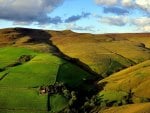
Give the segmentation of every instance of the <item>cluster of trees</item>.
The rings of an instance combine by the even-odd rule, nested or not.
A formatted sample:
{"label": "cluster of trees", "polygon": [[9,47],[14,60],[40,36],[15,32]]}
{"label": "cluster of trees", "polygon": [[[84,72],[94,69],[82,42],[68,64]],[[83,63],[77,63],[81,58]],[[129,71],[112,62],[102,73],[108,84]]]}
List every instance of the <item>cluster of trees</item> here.
{"label": "cluster of trees", "polygon": [[[72,91],[72,90],[67,88],[63,83],[58,83],[58,82],[53,85],[48,86],[46,87],[42,87],[41,89],[45,88],[47,92],[47,93],[52,94],[58,94],[58,93],[62,95],[67,99],[68,99],[68,107],[67,107],[60,112],[61,113],[80,113],[78,112],[88,113],[97,106],[101,106],[101,108],[113,106],[125,105],[126,104],[132,103],[133,92],[130,90],[127,95],[122,98],[122,100],[114,101],[105,100],[101,97],[99,97],[95,95],[87,97],[80,97],[81,95],[76,92],[77,91]],[[81,98],[83,98],[81,106],[76,105],[79,103],[80,99]]]}
{"label": "cluster of trees", "polygon": [[69,100],[69,106],[73,106],[74,104],[77,99],[76,93],[77,92],[68,90],[66,86],[62,83],[58,83],[57,81],[54,85],[44,86],[40,87],[40,90],[45,90],[45,93],[54,94],[58,94],[58,93],[63,95],[63,96]]}
{"label": "cluster of trees", "polygon": [[[97,105],[98,105],[98,101],[96,96],[94,96],[90,99],[87,97],[80,97],[81,95],[77,92],[67,88],[63,83],[58,83],[58,82],[53,85],[48,86],[48,93],[52,94],[57,93],[58,93],[62,95],[67,99],[68,99],[68,106],[59,113],[76,113],[80,112],[87,113]],[[77,105],[81,102],[79,101],[83,101],[84,99],[83,105],[79,106]],[[80,98],[85,98],[82,100],[78,99]]]}
{"label": "cluster of trees", "polygon": [[40,87],[40,93],[42,94],[47,93],[51,95],[52,94],[59,94],[63,95],[67,100],[68,98],[68,107],[67,107],[62,111],[60,112],[63,113],[77,113],[77,111],[74,107],[77,101],[77,95],[75,94],[78,94],[74,91],[70,91],[63,83],[59,82],[60,83],[56,82],[54,85],[44,86]]}
{"label": "cluster of trees", "polygon": [[68,107],[63,110],[64,111],[60,113],[78,113],[78,110],[75,108],[76,102],[80,100],[77,100],[77,96],[75,91],[70,91],[66,89],[63,90],[63,95],[69,100],[68,105]]}
{"label": "cluster of trees", "polygon": [[[82,96],[75,91],[71,91],[73,90],[67,88],[63,83],[59,83],[57,82],[53,85],[51,85],[44,87],[39,88],[42,90],[45,89],[46,93],[53,94],[59,94],[63,95],[67,100],[68,98],[68,106],[59,113],[80,113],[78,112],[88,113],[97,106],[101,106],[101,108],[113,106],[125,105],[126,104],[133,103],[132,100],[133,96],[133,92],[130,90],[127,95],[122,98],[122,100],[118,100],[114,101],[105,100],[101,97],[96,96],[96,95],[85,97],[80,97]],[[81,102],[79,102],[81,98],[83,98],[81,106],[76,105],[79,103]],[[149,101],[147,98],[147,100],[143,99],[145,101]]]}
{"label": "cluster of trees", "polygon": [[48,88],[48,92],[49,94],[53,94],[62,93],[63,90],[66,89],[66,88],[63,83],[59,83],[57,82],[53,85],[49,85]]}
{"label": "cluster of trees", "polygon": [[40,87],[40,92],[43,91],[45,92],[43,93],[54,94],[59,94],[63,95],[67,100],[68,98],[68,107],[66,108],[62,111],[61,112],[61,113],[65,112],[63,113],[77,113],[77,111],[74,107],[76,103],[77,99],[77,95],[75,94],[78,94],[74,91],[70,91],[64,84],[59,82],[60,83],[57,82],[53,85],[51,85],[43,87],[44,86]]}
{"label": "cluster of trees", "polygon": [[22,63],[23,63],[31,60],[32,58],[32,56],[30,55],[24,55],[20,56],[20,58],[16,61]]}
{"label": "cluster of trees", "polygon": [[[72,99],[75,97],[73,95],[75,94],[73,94],[71,99],[70,100],[71,104],[70,103],[68,108],[64,108],[66,109],[62,111],[64,112],[61,111],[60,113],[88,113],[94,108],[96,108],[94,107],[100,105],[98,101],[96,96],[95,95],[91,97],[93,98],[89,99],[88,97],[82,97],[85,98],[85,101],[82,106],[79,106],[81,107],[76,109],[75,105],[73,104],[77,104],[76,101],[80,101],[81,100],[76,100]],[[74,103],[71,102],[72,100]]]}
{"label": "cluster of trees", "polygon": [[67,89],[64,85],[63,83],[59,83],[57,82],[53,85],[45,86],[41,86],[40,89],[40,93],[43,94],[43,93],[54,94],[62,93],[64,89],[65,91]]}
{"label": "cluster of trees", "polygon": [[15,63],[10,64],[4,68],[17,66],[29,61],[33,58],[31,55],[23,55],[21,56],[16,60],[18,61],[13,62]]}
{"label": "cluster of trees", "polygon": [[98,96],[94,95],[89,99],[87,96],[86,99],[82,107],[81,106],[81,111],[85,113],[89,113],[94,107],[99,105],[99,100],[98,102],[97,97]]}

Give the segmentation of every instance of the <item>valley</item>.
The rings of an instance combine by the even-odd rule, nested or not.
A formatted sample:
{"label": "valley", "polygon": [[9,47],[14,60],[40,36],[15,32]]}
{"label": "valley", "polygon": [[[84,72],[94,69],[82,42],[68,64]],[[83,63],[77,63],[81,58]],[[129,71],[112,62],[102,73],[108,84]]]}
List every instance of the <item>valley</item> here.
{"label": "valley", "polygon": [[[0,30],[0,113],[115,113],[125,113],[133,111],[129,113],[143,113],[141,112],[150,113],[150,90],[149,92],[150,82],[150,34],[148,33],[104,34],[97,35],[85,33],[76,33],[69,30],[61,31],[42,30],[22,28],[9,28]],[[42,87],[44,88],[51,87],[48,92],[41,94],[40,91]]]}

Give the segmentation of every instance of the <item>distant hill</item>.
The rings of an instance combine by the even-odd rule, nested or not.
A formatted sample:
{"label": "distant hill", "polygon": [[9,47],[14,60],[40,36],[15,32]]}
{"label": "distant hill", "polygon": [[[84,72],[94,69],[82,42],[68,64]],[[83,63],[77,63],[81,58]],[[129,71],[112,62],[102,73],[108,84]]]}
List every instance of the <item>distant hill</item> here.
{"label": "distant hill", "polygon": [[150,59],[150,51],[148,43],[149,41],[150,34],[107,34],[101,35],[83,34],[79,34],[69,31],[65,31],[63,32],[49,32],[52,34],[52,38],[53,44],[57,46],[60,50],[61,52],[70,57],[78,59],[85,64],[87,64],[93,71],[98,73],[99,74],[104,77],[108,76],[111,74],[123,69],[139,63],[144,61]]}
{"label": "distant hill", "polygon": [[[150,92],[149,90],[150,84],[150,33],[137,33],[115,34],[101,34],[97,35],[85,33],[76,33],[69,30],[61,31],[42,30],[22,28],[9,28],[0,30],[0,113],[74,113],[143,113],[141,112],[150,113]],[[46,91],[44,94],[40,93]]]}

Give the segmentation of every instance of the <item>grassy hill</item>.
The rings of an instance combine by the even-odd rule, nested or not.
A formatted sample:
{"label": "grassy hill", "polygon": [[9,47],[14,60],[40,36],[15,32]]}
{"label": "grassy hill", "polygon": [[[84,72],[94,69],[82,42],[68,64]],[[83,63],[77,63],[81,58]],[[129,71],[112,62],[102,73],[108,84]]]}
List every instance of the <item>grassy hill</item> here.
{"label": "grassy hill", "polygon": [[[62,53],[72,58],[78,59],[85,64],[89,66],[90,69],[97,73],[104,78],[98,82],[99,90],[98,94],[96,95],[96,99],[92,99],[85,102],[84,107],[86,108],[87,106],[92,108],[94,105],[101,109],[107,107],[116,106],[148,102],[150,101],[150,94],[149,89],[150,79],[149,77],[150,73],[149,69],[150,63],[149,61],[150,57],[149,41],[150,34],[107,34],[101,35],[81,34],[77,34],[73,32],[69,31],[64,31],[63,33],[59,32],[52,33],[52,40],[55,46],[59,48]],[[136,110],[140,113],[143,109],[147,112],[150,112],[148,108],[149,104],[145,107],[144,104],[141,104],[142,107]],[[121,109],[116,107],[116,113],[119,113],[118,109]],[[133,113],[134,113],[135,106],[133,104]],[[100,110],[94,110],[93,109],[94,113]],[[128,108],[132,109],[132,105]],[[112,110],[108,110],[108,113]],[[107,113],[107,109],[106,112]]]}
{"label": "grassy hill", "polygon": [[100,85],[105,83],[105,85],[102,90],[98,93],[98,98],[100,98],[100,101],[106,104],[107,105],[111,104],[112,105],[123,105],[129,103],[138,103],[149,102],[150,96],[150,90],[149,92],[150,82],[150,60],[148,60],[139,64],[128,68],[112,75],[102,80],[100,80],[98,84]]}
{"label": "grassy hill", "polygon": [[100,111],[98,112],[101,113],[149,113],[150,109],[150,103],[139,103],[141,104],[136,104],[126,105],[119,107],[112,107],[112,108]]}
{"label": "grassy hill", "polygon": [[[48,94],[42,95],[39,92],[39,88],[42,86],[54,85],[57,82],[64,82],[67,86],[75,88],[82,88],[83,84],[85,85],[84,81],[83,83],[83,78],[87,79],[93,76],[91,75],[80,68],[68,62],[49,53],[46,53],[36,52],[32,50],[24,48],[12,47],[3,47],[1,48],[0,49],[0,63],[1,61],[0,70],[0,87],[1,91],[0,94],[0,111],[3,112],[7,111],[8,112],[20,112],[20,113],[24,112],[28,113],[33,112],[37,113],[38,112],[43,113],[47,112],[48,101],[50,101],[51,111],[55,112],[61,110],[67,106],[68,100],[61,94],[55,94],[50,97],[50,100],[48,100]],[[30,59],[25,58],[25,55],[30,57]],[[63,65],[65,66],[60,66]]]}
{"label": "grassy hill", "polygon": [[[132,110],[132,113],[150,112],[149,106],[150,98],[149,83],[150,85],[150,34],[146,33],[138,34],[100,34],[100,35],[76,33],[68,30],[62,31],[49,31],[21,28],[0,29],[0,113],[78,113],[109,113],[113,112],[118,113],[128,112],[128,110]],[[40,93],[44,88],[50,91],[43,94]]]}
{"label": "grassy hill", "polygon": [[[52,38],[53,43],[59,48],[61,52],[70,57],[78,59],[85,64],[86,64],[95,72],[96,72],[102,76],[105,77],[111,74],[123,69],[139,63],[144,61],[150,59],[150,49],[146,48],[143,42],[138,42],[136,39],[138,38],[131,37],[132,41],[128,40],[131,38],[119,37],[125,34],[116,35],[112,34],[113,35],[107,34],[109,35],[101,35],[81,34],[77,34],[70,31],[65,31],[63,32],[55,33],[51,32]],[[142,37],[139,35],[146,42],[147,39]]]}

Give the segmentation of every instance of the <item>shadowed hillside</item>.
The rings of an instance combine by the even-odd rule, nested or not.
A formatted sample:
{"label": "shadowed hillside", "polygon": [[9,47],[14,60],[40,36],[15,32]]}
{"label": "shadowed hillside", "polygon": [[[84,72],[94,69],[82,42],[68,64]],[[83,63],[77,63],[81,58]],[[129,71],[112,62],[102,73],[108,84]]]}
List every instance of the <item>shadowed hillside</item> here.
{"label": "shadowed hillside", "polygon": [[114,113],[140,113],[144,112],[149,113],[150,93],[149,89],[150,79],[150,34],[146,33],[136,34],[100,34],[100,35],[76,33],[69,30],[61,31],[55,31],[19,28],[0,29],[0,104],[0,112],[5,113],[58,113]]}
{"label": "shadowed hillside", "polygon": [[[80,34],[74,33],[70,31],[65,31],[63,32],[50,32],[52,36],[52,40],[53,42],[60,50],[62,52],[66,55],[73,58],[78,59],[82,62],[88,65],[91,69],[99,74],[103,77],[109,76],[111,74],[123,69],[139,63],[144,61],[150,59],[150,49],[148,49],[145,45],[144,41],[147,42],[148,36],[150,37],[150,34],[140,34],[136,36],[135,38],[136,34],[120,34],[116,35],[114,34],[98,35],[84,34]],[[137,38],[144,39],[140,42]]]}

